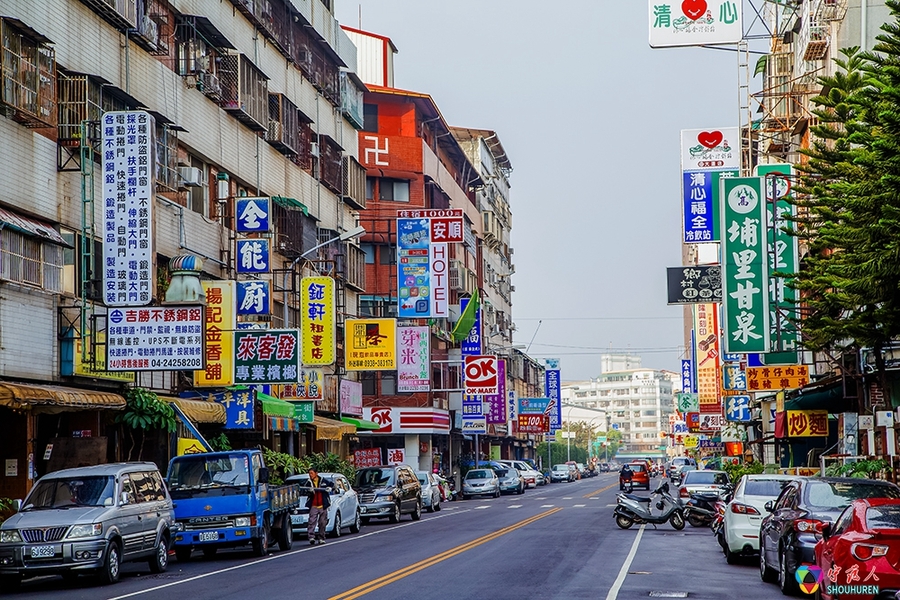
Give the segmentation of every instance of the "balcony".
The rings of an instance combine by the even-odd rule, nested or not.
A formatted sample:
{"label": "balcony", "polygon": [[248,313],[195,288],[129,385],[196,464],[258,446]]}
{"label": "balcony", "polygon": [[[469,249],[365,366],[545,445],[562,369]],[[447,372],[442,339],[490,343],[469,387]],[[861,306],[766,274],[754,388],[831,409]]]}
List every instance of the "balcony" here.
{"label": "balcony", "polygon": [[805,41],[803,59],[809,61],[820,60],[824,59],[827,53],[829,45],[829,26],[818,24],[810,24],[808,32],[808,37]]}
{"label": "balcony", "polygon": [[818,0],[814,2],[813,14],[817,19],[825,21],[842,21],[847,12],[848,4],[847,0]]}
{"label": "balcony", "polygon": [[121,31],[136,29],[138,26],[136,0],[81,0],[105,20]]}
{"label": "balcony", "polygon": [[284,94],[269,94],[269,115],[268,128],[265,138],[271,145],[286,155],[292,155],[298,153],[300,146],[300,123],[298,109]]}
{"label": "balcony", "polygon": [[366,210],[366,170],[353,156],[343,156],[343,188],[342,199],[351,207],[358,210]]}
{"label": "balcony", "polygon": [[221,90],[221,106],[253,131],[264,132],[268,130],[269,113],[267,84],[268,78],[244,54],[230,54],[222,56],[217,73]]}
{"label": "balcony", "polygon": [[2,104],[11,118],[29,128],[42,128],[55,127],[57,123],[56,90],[57,73],[54,49],[49,46],[52,42],[20,21],[9,18],[0,18],[0,43],[2,47],[0,57],[0,77],[2,77]]}
{"label": "balcony", "polygon": [[344,246],[345,262],[343,275],[344,275],[346,285],[358,292],[365,292],[365,252],[358,246],[345,241]]}

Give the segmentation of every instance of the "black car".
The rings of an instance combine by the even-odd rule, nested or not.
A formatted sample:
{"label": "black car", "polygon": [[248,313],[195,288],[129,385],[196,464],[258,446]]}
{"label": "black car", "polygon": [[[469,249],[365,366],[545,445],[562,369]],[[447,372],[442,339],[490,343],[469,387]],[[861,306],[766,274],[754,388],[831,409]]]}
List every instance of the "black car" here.
{"label": "black car", "polygon": [[760,575],[764,582],[778,582],[784,594],[795,593],[798,589],[795,573],[798,565],[816,563],[814,549],[817,542],[816,533],[821,534],[823,525],[834,521],[853,500],[861,498],[900,498],[900,488],[889,482],[865,479],[826,477],[797,478],[785,485],[777,499],[766,503],[765,508],[770,514],[763,519],[760,528]]}
{"label": "black car", "polygon": [[372,518],[388,518],[391,523],[399,522],[402,514],[410,514],[413,521],[421,518],[422,504],[422,488],[417,477],[408,465],[383,465],[381,466],[357,469],[353,488],[357,491],[360,509],[361,521],[364,525]]}

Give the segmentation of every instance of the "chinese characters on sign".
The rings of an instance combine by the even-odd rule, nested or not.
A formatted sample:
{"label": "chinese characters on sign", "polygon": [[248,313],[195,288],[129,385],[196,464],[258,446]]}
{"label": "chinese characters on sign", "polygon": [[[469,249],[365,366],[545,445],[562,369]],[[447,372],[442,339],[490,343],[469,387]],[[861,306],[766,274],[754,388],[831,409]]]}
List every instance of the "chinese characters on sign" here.
{"label": "chinese characters on sign", "polygon": [[233,333],[235,326],[235,281],[201,281],[207,303],[204,331],[205,341],[205,369],[194,371],[194,385],[198,387],[203,386],[225,387],[234,384],[234,366]]}
{"label": "chinese characters on sign", "polygon": [[684,393],[694,393],[693,361],[690,359],[684,359],[681,361],[682,365],[681,369],[682,391]]}
{"label": "chinese characters on sign", "polygon": [[[551,433],[561,428],[561,403],[560,370],[557,368],[547,368],[545,371],[545,395],[552,401],[549,410]],[[558,359],[547,359],[548,362],[552,360],[556,362],[550,364],[558,365]]]}
{"label": "chinese characters on sign", "polygon": [[401,464],[405,463],[405,448],[399,448],[397,449],[388,449],[387,452],[388,459],[387,464],[394,465]]}
{"label": "chinese characters on sign", "polygon": [[153,243],[153,208],[155,201],[155,120],[145,111],[104,112],[102,120],[103,190],[103,265],[104,301],[107,306],[142,306],[151,303],[155,278]]}
{"label": "chinese characters on sign", "polygon": [[678,393],[676,399],[678,411],[682,413],[695,412],[699,412],[699,402],[698,395],[694,393]]}
{"label": "chinese characters on sign", "polygon": [[716,44],[735,44],[742,40],[742,3],[738,0],[685,0],[681,1],[649,0],[649,45],[654,48]]}
{"label": "chinese characters on sign", "polygon": [[721,383],[720,354],[719,348],[718,305],[714,304],[700,304],[694,306],[694,322],[695,344],[694,353],[697,365],[697,387],[700,412],[721,412]]}
{"label": "chinese characters on sign", "polygon": [[701,431],[712,431],[720,429],[726,425],[724,416],[720,414],[701,414],[699,427]]}
{"label": "chinese characters on sign", "polygon": [[828,435],[828,410],[814,410],[802,411],[787,410],[787,433],[788,437],[803,437],[824,436]]}
{"label": "chinese characters on sign", "polygon": [[266,197],[241,197],[236,199],[235,204],[235,208],[236,220],[235,218],[236,231],[243,233],[253,233],[268,232],[270,228],[270,199]]}
{"label": "chinese characters on sign", "polygon": [[723,374],[722,383],[723,390],[734,391],[745,391],[747,388],[746,374],[740,362],[724,362],[722,365]]}
{"label": "chinese characters on sign", "polygon": [[305,400],[318,401],[324,399],[324,383],[325,379],[324,370],[312,368],[301,368],[298,382],[285,384],[281,386],[281,391],[278,397],[289,400]]}
{"label": "chinese characters on sign", "polygon": [[450,219],[444,218],[437,224],[429,213],[447,213],[452,211],[400,211],[400,214],[423,214],[414,218],[397,218],[398,281],[399,317],[404,318],[431,317],[446,317],[448,313],[449,257],[448,242],[462,241],[462,212]]}
{"label": "chinese characters on sign", "polygon": [[723,312],[723,325],[725,340],[725,351],[734,353],[767,352],[769,348],[769,337],[768,264],[766,238],[764,228],[766,220],[766,204],[762,188],[763,179],[758,177],[724,179],[721,183],[722,211],[721,220],[724,293]]}
{"label": "chinese characters on sign", "polygon": [[497,363],[498,367],[498,393],[483,396],[483,400],[486,412],[485,415],[487,424],[503,424],[507,423],[506,406],[506,361],[500,358]]}
{"label": "chinese characters on sign", "polygon": [[158,307],[114,309],[109,312],[109,322],[107,336],[107,369],[111,371],[162,370],[194,370],[203,368],[204,308],[200,306],[183,306],[179,307]]}
{"label": "chinese characters on sign", "polygon": [[747,367],[747,389],[754,392],[761,391],[774,391],[800,388],[808,384],[810,380],[808,367],[804,365],[791,365],[787,366]]}
{"label": "chinese characters on sign", "polygon": [[720,234],[718,221],[719,205],[719,183],[722,178],[738,176],[740,167],[740,151],[735,145],[739,137],[739,128],[733,127],[707,130],[682,130],[681,135],[682,157],[682,175],[684,243],[703,243],[720,241]]}
{"label": "chinese characters on sign", "polygon": [[729,396],[725,399],[726,403],[726,418],[728,421],[747,422],[751,420],[750,404],[750,396],[744,395]]}
{"label": "chinese characters on sign", "polygon": [[249,281],[237,281],[237,307],[236,314],[241,315],[268,315],[270,312],[270,299],[269,284],[267,281],[255,280]]}
{"label": "chinese characters on sign", "polygon": [[382,464],[381,452],[381,448],[373,448],[369,449],[354,450],[354,465],[356,469],[379,466]]}
{"label": "chinese characters on sign", "polygon": [[[481,340],[481,307],[479,306],[475,312],[475,321],[469,333],[468,337],[461,342],[461,353],[463,356],[468,355],[478,355],[482,353]],[[460,314],[464,314],[470,300],[470,298],[462,298],[460,301]]]}
{"label": "chinese characters on sign", "polygon": [[235,381],[240,384],[298,383],[300,333],[296,330],[242,330],[235,332]]}
{"label": "chinese characters on sign", "polygon": [[345,379],[340,380],[339,395],[340,393],[340,409],[342,414],[357,416],[361,416],[363,412],[362,401],[362,383]]}
{"label": "chinese characters on sign", "polygon": [[226,429],[254,429],[254,418],[255,392],[251,390],[236,391],[219,393],[209,395],[209,400],[217,402],[224,405],[226,410],[226,423],[223,427]]}
{"label": "chinese characters on sign", "polygon": [[396,319],[345,319],[346,366],[347,370],[393,370],[397,369],[396,358]]}
{"label": "chinese characters on sign", "polygon": [[335,282],[331,277],[305,277],[301,280],[300,291],[300,318],[302,337],[302,364],[307,365],[325,366],[333,364],[335,359],[336,345],[336,335]]}
{"label": "chinese characters on sign", "polygon": [[527,413],[518,415],[517,424],[517,432],[525,434],[540,434],[550,431],[549,417],[541,413]]}
{"label": "chinese characters on sign", "polygon": [[705,266],[694,266],[672,267],[667,268],[668,304],[690,304],[718,302],[722,302],[721,279],[721,268],[717,265],[707,265]]}
{"label": "chinese characters on sign", "polygon": [[240,274],[249,274],[268,273],[270,269],[270,261],[269,240],[265,239],[238,239],[236,242],[236,255],[237,261],[236,268],[236,272]]}
{"label": "chinese characters on sign", "polygon": [[399,363],[397,369],[397,392],[417,392],[430,390],[430,329],[424,325],[419,327],[397,327],[398,345],[397,350]]}

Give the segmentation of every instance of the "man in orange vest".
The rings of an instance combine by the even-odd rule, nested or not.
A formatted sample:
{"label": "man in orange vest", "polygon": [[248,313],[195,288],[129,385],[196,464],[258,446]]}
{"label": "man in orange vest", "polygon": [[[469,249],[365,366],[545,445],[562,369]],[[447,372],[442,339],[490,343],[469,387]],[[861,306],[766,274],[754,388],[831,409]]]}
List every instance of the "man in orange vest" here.
{"label": "man in orange vest", "polygon": [[309,511],[307,527],[308,538],[311,545],[325,543],[325,535],[328,519],[328,513],[330,505],[330,490],[334,490],[334,485],[331,481],[321,478],[315,468],[310,468],[308,472],[310,485],[314,490],[308,500]]}

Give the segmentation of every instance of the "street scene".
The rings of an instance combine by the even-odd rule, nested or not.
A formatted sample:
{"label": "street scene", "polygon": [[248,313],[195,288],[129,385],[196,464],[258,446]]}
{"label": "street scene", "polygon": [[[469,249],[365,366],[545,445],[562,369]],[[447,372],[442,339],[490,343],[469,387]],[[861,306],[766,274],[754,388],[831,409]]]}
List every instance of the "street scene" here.
{"label": "street scene", "polygon": [[900,64],[900,0],[713,0],[541,3],[534,0],[0,0],[0,595],[23,599],[230,598],[637,598],[900,600]]}

